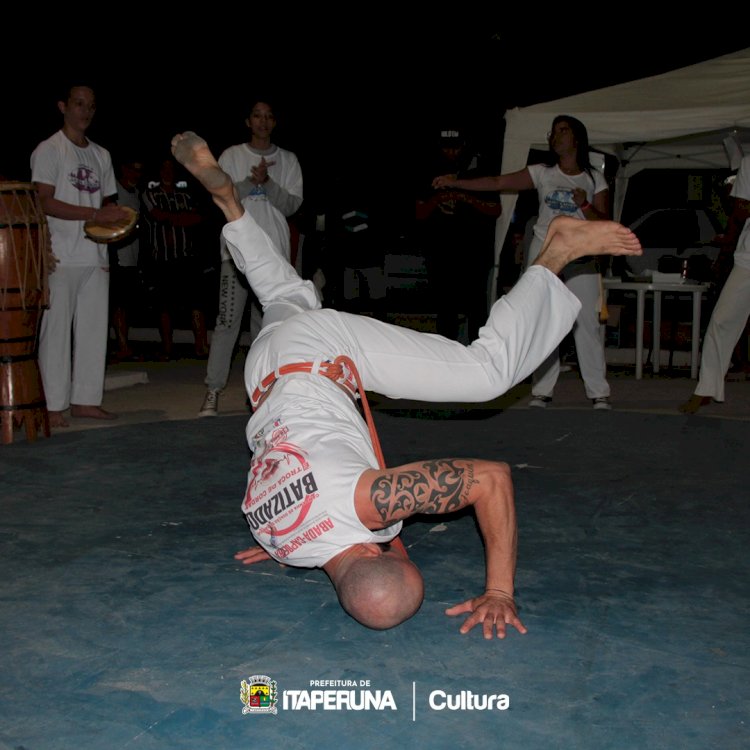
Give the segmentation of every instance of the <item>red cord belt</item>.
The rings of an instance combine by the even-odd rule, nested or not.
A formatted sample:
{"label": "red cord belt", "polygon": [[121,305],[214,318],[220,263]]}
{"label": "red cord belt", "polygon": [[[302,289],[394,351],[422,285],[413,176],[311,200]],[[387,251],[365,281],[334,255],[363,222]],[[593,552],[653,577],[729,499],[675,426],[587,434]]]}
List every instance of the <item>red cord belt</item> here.
{"label": "red cord belt", "polygon": [[353,361],[345,355],[340,355],[333,362],[327,361],[305,362],[283,365],[267,375],[254,390],[251,397],[251,403],[254,409],[260,405],[277,379],[284,375],[295,373],[305,373],[322,375],[343,387],[355,398],[359,394],[372,443],[380,468],[385,469],[384,458],[369,406],[359,374]]}

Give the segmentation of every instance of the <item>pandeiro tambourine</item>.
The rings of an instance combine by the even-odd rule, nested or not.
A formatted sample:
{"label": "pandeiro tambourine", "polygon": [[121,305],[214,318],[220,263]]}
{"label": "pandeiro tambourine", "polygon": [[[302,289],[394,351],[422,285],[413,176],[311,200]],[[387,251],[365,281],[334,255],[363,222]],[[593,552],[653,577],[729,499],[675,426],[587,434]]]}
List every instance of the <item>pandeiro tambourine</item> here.
{"label": "pandeiro tambourine", "polygon": [[138,218],[138,212],[127,206],[119,206],[129,215],[125,218],[111,223],[99,223],[93,220],[86,221],[84,224],[84,233],[91,240],[98,243],[109,243],[119,241],[125,238],[132,232],[136,225]]}

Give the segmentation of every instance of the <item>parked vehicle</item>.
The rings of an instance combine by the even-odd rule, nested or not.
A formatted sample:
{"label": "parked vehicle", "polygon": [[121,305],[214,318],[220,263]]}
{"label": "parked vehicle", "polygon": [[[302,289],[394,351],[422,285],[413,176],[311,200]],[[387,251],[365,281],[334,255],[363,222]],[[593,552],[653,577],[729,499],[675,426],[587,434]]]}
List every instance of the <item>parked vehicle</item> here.
{"label": "parked vehicle", "polygon": [[719,247],[712,243],[716,235],[722,232],[723,228],[716,217],[706,208],[661,208],[648,211],[630,224],[630,228],[636,233],[643,247],[643,255],[629,258],[621,263],[613,263],[613,274],[627,277],[648,275],[647,271],[679,272],[685,259],[697,256],[689,265],[699,274],[708,269],[717,256]]}

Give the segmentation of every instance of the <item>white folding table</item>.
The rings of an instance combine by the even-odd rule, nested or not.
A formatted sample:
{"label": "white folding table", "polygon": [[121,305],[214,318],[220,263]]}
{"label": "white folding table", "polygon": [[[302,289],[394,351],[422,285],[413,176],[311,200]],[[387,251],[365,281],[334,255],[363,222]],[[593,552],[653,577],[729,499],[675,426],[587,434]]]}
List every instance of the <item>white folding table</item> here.
{"label": "white folding table", "polygon": [[636,343],[636,354],[635,373],[636,379],[642,379],[643,361],[643,340],[645,317],[645,298],[647,293],[653,293],[653,372],[658,373],[660,364],[661,324],[661,296],[663,292],[693,294],[691,345],[691,379],[697,379],[698,373],[702,295],[710,288],[710,284],[690,281],[682,282],[657,282],[623,281],[613,278],[604,278],[603,282],[605,295],[611,290],[635,291],[637,296]]}

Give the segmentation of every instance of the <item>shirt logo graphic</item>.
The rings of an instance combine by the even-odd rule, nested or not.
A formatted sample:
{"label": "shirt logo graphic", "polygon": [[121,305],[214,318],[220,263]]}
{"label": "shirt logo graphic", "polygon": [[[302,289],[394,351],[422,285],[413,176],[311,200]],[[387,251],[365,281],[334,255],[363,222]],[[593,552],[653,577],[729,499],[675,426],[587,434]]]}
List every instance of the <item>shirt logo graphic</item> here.
{"label": "shirt logo graphic", "polygon": [[69,182],[80,191],[93,194],[100,191],[100,183],[98,177],[92,169],[84,164],[80,164],[77,169],[68,175]]}

